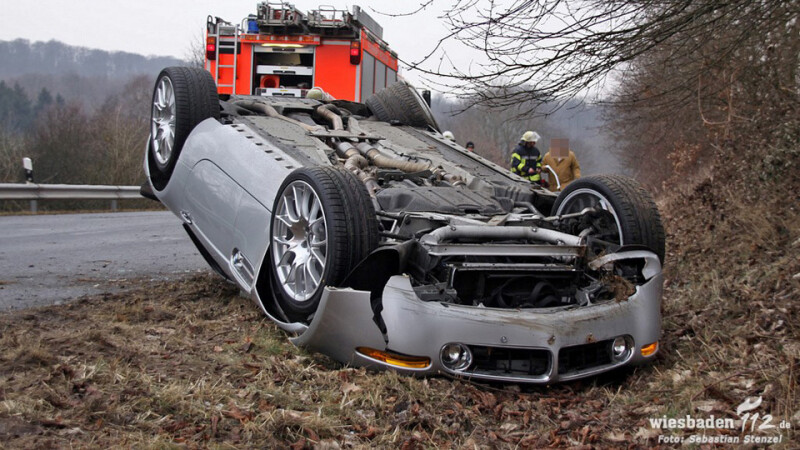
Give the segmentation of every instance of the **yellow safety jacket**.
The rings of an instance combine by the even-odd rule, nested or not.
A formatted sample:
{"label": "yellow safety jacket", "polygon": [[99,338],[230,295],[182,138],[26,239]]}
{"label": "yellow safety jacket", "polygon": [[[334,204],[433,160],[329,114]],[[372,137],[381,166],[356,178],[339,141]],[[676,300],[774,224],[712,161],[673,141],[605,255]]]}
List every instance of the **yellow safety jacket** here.
{"label": "yellow safety jacket", "polygon": [[[511,154],[510,170],[514,173],[533,182],[539,183],[541,180],[541,176],[537,169],[541,169],[542,156],[538,148],[534,147],[530,148],[525,147],[524,142],[520,142]],[[531,168],[535,172],[529,173]]]}

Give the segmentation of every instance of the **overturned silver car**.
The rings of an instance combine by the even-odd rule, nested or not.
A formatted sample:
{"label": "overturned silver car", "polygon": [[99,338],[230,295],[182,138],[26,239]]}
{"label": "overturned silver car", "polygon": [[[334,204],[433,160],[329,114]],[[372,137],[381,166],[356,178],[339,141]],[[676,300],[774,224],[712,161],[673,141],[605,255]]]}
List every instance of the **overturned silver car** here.
{"label": "overturned silver car", "polygon": [[218,97],[212,76],[202,70],[173,67],[160,72],[153,95],[151,135],[144,162],[151,194],[174,212],[211,267],[251,296],[272,320],[295,336],[290,340],[347,364],[422,374],[445,373],[466,378],[531,383],[548,383],[580,378],[652,359],[657,352],[660,333],[664,231],[654,201],[634,181],[617,175],[579,178],[558,195],[532,186],[507,170],[443,138],[427,105],[410,85],[400,81],[360,103],[293,98],[246,96]]}

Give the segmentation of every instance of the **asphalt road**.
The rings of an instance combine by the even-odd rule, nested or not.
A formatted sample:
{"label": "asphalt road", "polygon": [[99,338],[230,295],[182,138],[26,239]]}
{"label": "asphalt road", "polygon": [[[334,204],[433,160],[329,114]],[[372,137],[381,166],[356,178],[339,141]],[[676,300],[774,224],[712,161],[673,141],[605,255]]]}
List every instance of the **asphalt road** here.
{"label": "asphalt road", "polygon": [[152,212],[11,216],[0,216],[0,311],[61,303],[84,295],[125,290],[135,281],[173,278],[194,272],[208,270],[206,264],[173,214],[165,212]]}

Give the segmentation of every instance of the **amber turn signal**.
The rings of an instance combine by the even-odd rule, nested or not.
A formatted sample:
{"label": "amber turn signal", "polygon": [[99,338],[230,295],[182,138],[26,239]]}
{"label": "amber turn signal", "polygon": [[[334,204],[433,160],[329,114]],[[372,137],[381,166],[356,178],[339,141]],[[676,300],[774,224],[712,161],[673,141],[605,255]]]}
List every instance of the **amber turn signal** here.
{"label": "amber turn signal", "polygon": [[378,361],[397,367],[413,369],[424,369],[430,367],[430,359],[426,357],[409,356],[401,355],[366,347],[358,347],[355,351],[363,355]]}
{"label": "amber turn signal", "polygon": [[647,357],[652,355],[655,354],[658,349],[658,342],[654,342],[641,348],[641,355]]}

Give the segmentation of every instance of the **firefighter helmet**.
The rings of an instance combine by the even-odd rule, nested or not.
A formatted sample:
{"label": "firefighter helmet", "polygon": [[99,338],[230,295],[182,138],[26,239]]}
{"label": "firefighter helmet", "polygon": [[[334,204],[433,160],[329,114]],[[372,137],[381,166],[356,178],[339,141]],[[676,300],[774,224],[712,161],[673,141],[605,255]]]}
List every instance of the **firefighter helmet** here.
{"label": "firefighter helmet", "polygon": [[443,137],[452,141],[456,141],[455,140],[454,134],[450,131],[444,131],[443,133]]}
{"label": "firefighter helmet", "polygon": [[521,139],[522,141],[527,142],[536,142],[540,139],[540,135],[534,131],[526,131],[523,135]]}

